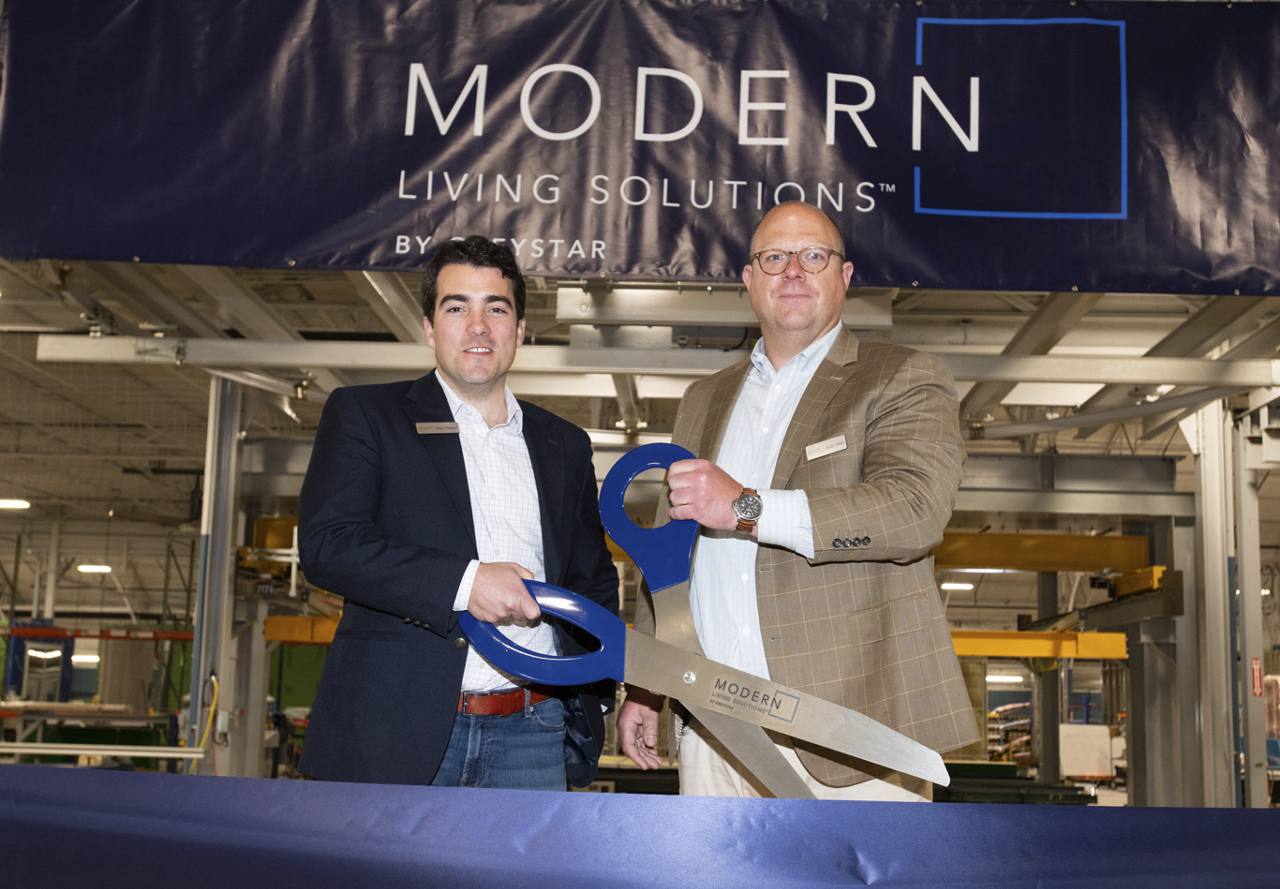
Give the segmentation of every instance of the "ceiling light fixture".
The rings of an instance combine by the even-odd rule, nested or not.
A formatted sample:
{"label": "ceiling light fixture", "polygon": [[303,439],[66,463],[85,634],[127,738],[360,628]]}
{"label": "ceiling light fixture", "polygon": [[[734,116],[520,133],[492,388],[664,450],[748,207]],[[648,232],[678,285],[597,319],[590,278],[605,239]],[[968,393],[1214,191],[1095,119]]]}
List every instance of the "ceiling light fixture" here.
{"label": "ceiling light fixture", "polygon": [[112,570],[111,566],[106,564],[84,563],[77,565],[77,571],[86,574],[110,574]]}
{"label": "ceiling light fixture", "polygon": [[0,499],[0,509],[20,510],[29,509],[31,504],[26,499],[12,498]]}
{"label": "ceiling light fixture", "polygon": [[940,589],[944,591],[969,591],[974,589],[974,584],[965,582],[945,582],[940,585]]}
{"label": "ceiling light fixture", "polygon": [[1023,677],[1015,674],[1008,674],[988,673],[986,677],[987,682],[991,684],[1018,684],[1023,682]]}

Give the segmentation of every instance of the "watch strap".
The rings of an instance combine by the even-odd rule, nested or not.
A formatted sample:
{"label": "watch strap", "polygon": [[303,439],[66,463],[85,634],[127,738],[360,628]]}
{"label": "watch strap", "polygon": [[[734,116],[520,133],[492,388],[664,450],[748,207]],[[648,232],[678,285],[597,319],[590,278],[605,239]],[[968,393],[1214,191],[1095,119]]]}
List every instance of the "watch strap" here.
{"label": "watch strap", "polygon": [[[742,533],[751,533],[755,528],[758,522],[758,518],[753,518],[749,519],[741,516],[737,516],[737,523],[735,531]],[[739,497],[749,494],[755,497],[760,498],[757,490],[745,487]]]}

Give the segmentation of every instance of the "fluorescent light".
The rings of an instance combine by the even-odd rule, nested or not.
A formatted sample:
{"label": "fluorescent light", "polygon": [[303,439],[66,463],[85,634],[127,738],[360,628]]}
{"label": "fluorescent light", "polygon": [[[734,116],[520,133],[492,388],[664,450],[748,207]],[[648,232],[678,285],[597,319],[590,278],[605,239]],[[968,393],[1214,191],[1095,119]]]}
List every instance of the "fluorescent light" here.
{"label": "fluorescent light", "polygon": [[48,660],[60,658],[63,653],[59,650],[29,649],[28,654],[33,657],[43,660]]}
{"label": "fluorescent light", "polygon": [[1270,596],[1272,591],[1268,588],[1264,588],[1260,591],[1262,596]]}
{"label": "fluorescent light", "polygon": [[10,499],[0,499],[0,509],[21,510],[30,508],[30,502],[24,499],[12,498]]}
{"label": "fluorescent light", "polygon": [[945,569],[950,573],[971,574],[1005,574],[1022,573],[1015,569],[987,568],[949,568]]}
{"label": "fluorescent light", "polygon": [[974,584],[965,582],[945,582],[940,585],[940,589],[946,591],[969,591],[974,589]]}
{"label": "fluorescent light", "polygon": [[96,654],[74,654],[71,658],[72,665],[97,665],[100,661],[100,656]]}
{"label": "fluorescent light", "polygon": [[90,574],[108,574],[112,572],[111,566],[106,564],[85,563],[77,565],[77,571],[81,573]]}
{"label": "fluorescent light", "polygon": [[987,682],[993,684],[1017,684],[1023,682],[1023,677],[1016,674],[1010,674],[988,673],[986,677]]}

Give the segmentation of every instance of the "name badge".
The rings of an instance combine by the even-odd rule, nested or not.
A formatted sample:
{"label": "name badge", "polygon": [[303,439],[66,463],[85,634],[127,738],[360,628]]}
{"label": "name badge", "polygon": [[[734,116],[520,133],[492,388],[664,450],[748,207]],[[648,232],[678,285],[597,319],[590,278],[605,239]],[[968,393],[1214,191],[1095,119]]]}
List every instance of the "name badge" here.
{"label": "name badge", "polygon": [[810,461],[847,449],[847,443],[844,435],[841,435],[807,446],[805,450],[806,460]]}
{"label": "name badge", "polygon": [[451,422],[420,422],[414,424],[418,434],[422,435],[445,434],[457,434],[459,430],[457,423]]}

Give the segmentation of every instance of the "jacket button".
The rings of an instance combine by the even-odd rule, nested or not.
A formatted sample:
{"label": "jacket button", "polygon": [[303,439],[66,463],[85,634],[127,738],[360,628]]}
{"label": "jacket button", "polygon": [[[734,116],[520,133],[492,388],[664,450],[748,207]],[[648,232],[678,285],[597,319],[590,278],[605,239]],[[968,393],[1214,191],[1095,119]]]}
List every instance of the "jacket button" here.
{"label": "jacket button", "polygon": [[456,648],[463,649],[467,648],[467,642],[466,637],[461,637],[456,638],[454,643]]}
{"label": "jacket button", "polygon": [[409,624],[413,623],[413,622],[412,618],[408,617],[404,617],[403,619],[403,623],[405,624]]}
{"label": "jacket button", "polygon": [[427,622],[423,622],[419,625],[425,629],[430,629],[431,625]]}

